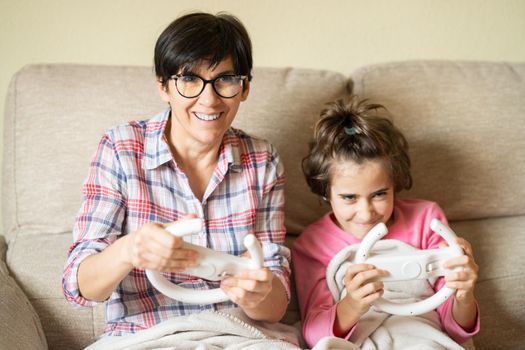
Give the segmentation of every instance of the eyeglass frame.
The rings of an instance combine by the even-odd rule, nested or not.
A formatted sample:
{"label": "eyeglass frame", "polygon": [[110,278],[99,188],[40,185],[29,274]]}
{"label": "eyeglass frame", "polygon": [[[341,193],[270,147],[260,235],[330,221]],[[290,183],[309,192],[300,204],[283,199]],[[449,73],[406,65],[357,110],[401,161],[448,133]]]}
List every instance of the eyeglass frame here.
{"label": "eyeglass frame", "polygon": [[[248,77],[247,75],[231,74],[223,74],[209,80],[205,79],[198,75],[194,74],[174,74],[169,79],[175,81],[175,87],[177,91],[182,97],[190,99],[195,98],[201,95],[205,88],[208,83],[210,83],[214,91],[219,97],[227,99],[233,98],[237,96],[241,91],[230,97],[226,97],[220,94],[215,87],[215,83],[217,80],[226,76],[233,77],[238,77],[242,83],[242,89],[244,86],[244,82]],[[200,92],[194,96],[189,97],[182,94],[179,90],[177,86],[177,80],[183,76],[187,76],[199,78],[204,83]]]}

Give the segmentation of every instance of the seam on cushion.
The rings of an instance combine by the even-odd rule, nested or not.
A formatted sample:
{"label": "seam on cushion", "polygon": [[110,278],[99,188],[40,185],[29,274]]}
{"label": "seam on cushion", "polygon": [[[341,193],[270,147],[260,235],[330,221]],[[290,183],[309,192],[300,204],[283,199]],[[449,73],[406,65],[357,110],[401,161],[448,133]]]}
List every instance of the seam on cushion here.
{"label": "seam on cushion", "polygon": [[358,67],[354,72],[359,71],[363,77],[372,71],[380,73],[385,70],[387,71],[392,69],[392,67],[399,67],[420,68],[422,67],[432,69],[440,68],[439,69],[447,68],[461,69],[474,67],[478,68],[482,67],[485,69],[488,67],[492,69],[498,69],[502,67],[508,67],[515,71],[515,65],[522,65],[518,62],[497,62],[477,60],[449,60],[445,59],[441,60],[437,59],[417,59],[413,60],[404,60],[400,61],[376,63],[362,67]]}
{"label": "seam on cushion", "polygon": [[[50,300],[61,301],[65,299],[62,297],[56,296],[58,297],[51,296],[47,296],[35,297],[33,296],[29,297],[26,293],[26,296],[29,301],[33,301],[33,300],[37,301],[44,300]],[[19,283],[17,281],[17,283],[20,287],[22,289]],[[15,281],[16,283],[16,280]],[[25,291],[24,292],[25,294]]]}
{"label": "seam on cushion", "polygon": [[364,95],[365,97],[365,76],[369,73],[369,69],[363,69],[360,74],[359,81],[356,81],[355,78],[351,78],[354,82],[354,84],[356,84],[353,88],[352,94],[356,94],[355,93],[357,89],[359,95],[359,98],[363,98]]}
{"label": "seam on cushion", "polygon": [[95,318],[96,320],[95,313],[95,307],[92,307],[91,310],[91,318],[92,316],[91,325],[91,333],[93,338],[95,338],[98,336],[95,333]]}
{"label": "seam on cushion", "polygon": [[511,278],[517,278],[524,277],[525,275],[525,273],[518,273],[516,274],[508,274],[500,276],[493,277],[479,278],[478,280],[478,284],[485,282],[487,282],[503,280]]}
{"label": "seam on cushion", "polygon": [[[359,68],[353,71],[353,72],[350,77],[354,84],[353,88],[351,92],[353,94],[355,94],[357,89],[359,98],[363,98],[366,94],[365,80],[371,71],[374,67],[374,65],[370,66],[367,66]],[[355,80],[355,75],[356,71],[358,73],[359,81]],[[378,67],[382,64],[377,64]]]}
{"label": "seam on cushion", "polygon": [[365,89],[366,91],[365,84],[365,77],[369,74],[370,70],[368,70],[362,75],[361,84],[361,92],[363,96],[359,97],[362,98],[366,95]]}
{"label": "seam on cushion", "polygon": [[18,98],[18,90],[19,74],[17,74],[15,79],[14,86],[13,109],[12,124],[13,140],[12,165],[13,169],[12,172],[13,180],[14,206],[14,221],[13,244],[17,239],[19,231],[18,204],[18,199],[17,176],[16,178],[17,170],[17,166],[16,162],[17,158],[17,142],[16,138],[17,134],[17,124]]}
{"label": "seam on cushion", "polygon": [[12,150],[11,160],[12,168],[11,173],[13,190],[13,210],[14,212],[12,216],[13,220],[13,225],[12,232],[8,233],[10,237],[6,256],[6,262],[9,260],[10,252],[15,251],[9,247],[13,248],[16,243],[20,229],[18,213],[18,202],[17,179],[16,175],[17,171],[16,161],[17,143],[16,136],[18,103],[18,83],[21,72],[27,68],[27,66],[16,73],[14,77],[12,103],[13,105],[11,119],[11,126],[9,132],[13,133],[11,142]]}
{"label": "seam on cushion", "polygon": [[[10,103],[12,106],[12,112],[9,117],[9,129],[5,129],[5,131],[10,133],[12,137],[9,137],[12,151],[8,158],[4,159],[4,168],[7,161],[10,162],[12,167],[9,174],[5,173],[4,176],[11,176],[12,190],[5,188],[1,189],[4,191],[12,191],[13,199],[12,207],[14,212],[8,220],[13,220],[13,225],[11,231],[7,230],[3,233],[9,238],[7,243],[8,247],[16,240],[19,231],[18,208],[18,199],[16,175],[16,129],[17,123],[16,119],[17,113],[18,83],[21,70],[13,76],[12,85],[12,94]],[[2,181],[5,185],[6,178]],[[7,104],[5,112],[9,107]],[[4,125],[5,128],[8,125]],[[3,155],[6,155],[5,151]],[[1,211],[5,212],[5,209]],[[8,218],[4,218],[5,221]],[[7,252],[9,254],[9,248]]]}

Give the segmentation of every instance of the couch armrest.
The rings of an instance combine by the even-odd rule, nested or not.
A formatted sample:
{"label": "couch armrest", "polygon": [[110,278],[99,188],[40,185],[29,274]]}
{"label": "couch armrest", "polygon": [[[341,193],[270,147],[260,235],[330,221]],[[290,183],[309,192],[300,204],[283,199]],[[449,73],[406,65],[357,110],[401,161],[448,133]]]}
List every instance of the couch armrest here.
{"label": "couch armrest", "polygon": [[3,236],[0,235],[0,349],[47,349],[47,342],[38,316],[24,293],[13,278],[10,275],[5,260],[7,247]]}

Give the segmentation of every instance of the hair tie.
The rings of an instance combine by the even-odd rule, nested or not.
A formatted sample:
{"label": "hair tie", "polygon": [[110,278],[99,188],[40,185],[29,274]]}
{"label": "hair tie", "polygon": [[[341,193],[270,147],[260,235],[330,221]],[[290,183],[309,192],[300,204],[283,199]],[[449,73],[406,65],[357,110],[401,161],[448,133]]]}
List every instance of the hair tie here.
{"label": "hair tie", "polygon": [[345,127],[344,126],[344,130],[347,135],[352,136],[360,133],[358,131],[355,127],[349,127],[351,128]]}

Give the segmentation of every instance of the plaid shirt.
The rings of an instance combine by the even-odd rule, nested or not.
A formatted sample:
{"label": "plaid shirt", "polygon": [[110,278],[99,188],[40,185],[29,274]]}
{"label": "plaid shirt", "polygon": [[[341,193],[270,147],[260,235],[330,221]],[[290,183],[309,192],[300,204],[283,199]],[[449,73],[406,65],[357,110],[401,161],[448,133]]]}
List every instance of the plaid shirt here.
{"label": "plaid shirt", "polygon": [[[83,298],[79,292],[77,273],[79,265],[86,257],[102,251],[121,236],[132,232],[149,222],[168,223],[176,220],[185,214],[194,213],[205,221],[205,228],[202,233],[183,237],[186,241],[237,256],[245,251],[242,241],[246,234],[253,233],[262,242],[265,264],[283,282],[289,297],[290,251],[283,245],[285,236],[284,217],[284,182],[283,167],[273,146],[264,140],[253,138],[232,127],[224,135],[216,168],[201,201],[194,196],[186,176],[173,159],[164,135],[164,130],[170,115],[169,109],[149,120],[132,122],[112,129],[103,136],[91,164],[83,189],[83,200],[73,232],[74,239],[64,271],[62,285],[65,298],[75,306],[92,306],[98,303]],[[121,335],[147,328],[169,318],[208,309],[220,309],[236,306],[231,302],[208,305],[188,305],[166,297],[155,289],[146,278],[144,270],[134,268],[112,293],[106,304],[106,328],[103,335]],[[186,274],[165,274],[171,281],[187,288],[202,289],[217,288],[219,283],[195,278]]]}

